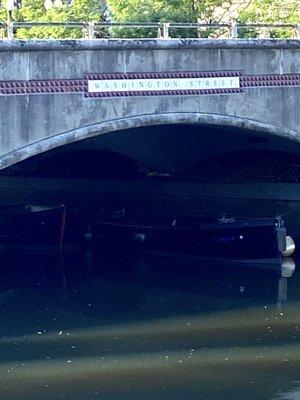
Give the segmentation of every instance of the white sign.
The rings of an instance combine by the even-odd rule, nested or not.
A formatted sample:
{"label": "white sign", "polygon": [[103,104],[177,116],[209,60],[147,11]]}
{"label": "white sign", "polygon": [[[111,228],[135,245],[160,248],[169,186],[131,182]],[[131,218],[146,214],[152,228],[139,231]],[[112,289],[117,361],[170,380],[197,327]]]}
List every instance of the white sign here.
{"label": "white sign", "polygon": [[240,77],[208,77],[206,78],[200,77],[198,78],[177,78],[145,79],[120,79],[88,80],[88,92],[91,93],[118,92],[133,92],[156,91],[201,90],[222,89],[233,89],[240,88]]}

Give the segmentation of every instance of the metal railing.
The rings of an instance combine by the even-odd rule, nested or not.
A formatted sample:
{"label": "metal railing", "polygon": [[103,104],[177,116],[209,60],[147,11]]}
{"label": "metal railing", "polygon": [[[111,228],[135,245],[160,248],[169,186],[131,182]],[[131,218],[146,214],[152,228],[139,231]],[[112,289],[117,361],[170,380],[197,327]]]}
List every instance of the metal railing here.
{"label": "metal railing", "polygon": [[[242,36],[243,31],[248,30],[255,32],[253,37],[268,38],[270,32],[275,30],[282,29],[288,32],[290,38],[296,38],[300,39],[300,24],[278,24],[248,23],[238,23],[234,21],[231,23],[214,23],[210,24],[202,23],[186,23],[164,22],[147,23],[143,22],[88,22],[25,22],[11,21],[7,22],[2,21],[0,24],[0,30],[2,30],[1,38],[13,39],[18,28],[22,28],[29,29],[35,27],[56,27],[72,29],[81,29],[82,33],[81,37],[87,39],[93,39],[97,37],[97,29],[106,28],[106,32],[107,37],[116,37],[116,32],[120,33],[121,38],[123,33],[115,29],[152,29],[157,31],[157,38],[166,39],[172,38],[172,31],[177,30],[194,30],[200,38],[202,33],[206,31],[209,37],[215,37],[212,32],[222,31],[223,36],[234,39]],[[177,33],[176,38],[181,37]],[[249,32],[247,37],[249,38]],[[183,37],[189,37],[185,35]]]}

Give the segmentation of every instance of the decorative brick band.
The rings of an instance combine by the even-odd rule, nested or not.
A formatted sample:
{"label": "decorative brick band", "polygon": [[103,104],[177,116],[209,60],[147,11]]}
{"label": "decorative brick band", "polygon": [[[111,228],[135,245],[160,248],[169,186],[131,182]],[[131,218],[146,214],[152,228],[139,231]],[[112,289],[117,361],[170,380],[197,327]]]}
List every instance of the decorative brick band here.
{"label": "decorative brick band", "polygon": [[32,80],[28,81],[0,81],[0,95],[24,95],[29,94],[52,93],[63,93],[84,92],[84,80]]}
{"label": "decorative brick band", "polygon": [[[24,95],[66,93],[64,94],[77,93],[83,93],[85,97],[95,98],[100,97],[105,98],[119,96],[150,96],[173,95],[197,95],[218,94],[239,93],[252,87],[273,87],[300,86],[300,74],[287,74],[281,75],[277,74],[269,75],[245,75],[241,72],[233,71],[222,71],[218,72],[212,71],[207,72],[188,72],[130,73],[124,74],[122,73],[86,74],[84,79],[69,79],[47,80],[0,81],[0,96],[15,95]],[[88,89],[88,80],[113,80],[152,79],[156,79],[213,78],[222,78],[239,77],[240,88],[225,88],[193,90],[155,90],[116,92],[90,93]]]}
{"label": "decorative brick band", "polygon": [[138,73],[134,72],[124,73],[102,73],[86,74],[85,77],[86,80],[90,79],[93,80],[106,80],[110,79],[114,80],[123,79],[150,79],[183,78],[201,78],[224,77],[232,77],[241,76],[243,72],[235,71],[209,71],[205,72],[189,71],[181,72],[161,72],[157,73],[152,72]]}
{"label": "decorative brick band", "polygon": [[300,86],[300,74],[286,74],[282,75],[276,74],[278,75],[264,75],[242,76],[241,79],[241,87],[259,87],[280,86]]}
{"label": "decorative brick band", "polygon": [[137,92],[133,91],[127,92],[118,92],[110,93],[112,92],[97,93],[93,93],[85,94],[85,97],[90,98],[99,98],[120,97],[124,97],[147,96],[153,96],[188,95],[196,95],[221,94],[238,93],[242,93],[244,90],[240,88],[236,88],[234,89],[218,89],[196,90],[181,90],[175,91],[177,90],[163,91],[143,91]]}

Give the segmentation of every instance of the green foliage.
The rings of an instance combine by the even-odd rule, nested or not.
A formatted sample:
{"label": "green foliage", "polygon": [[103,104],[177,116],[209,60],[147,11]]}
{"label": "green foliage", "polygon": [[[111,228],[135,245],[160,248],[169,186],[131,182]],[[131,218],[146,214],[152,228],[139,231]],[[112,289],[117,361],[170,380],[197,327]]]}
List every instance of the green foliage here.
{"label": "green foliage", "polygon": [[[215,14],[215,10],[223,4],[223,0],[155,0],[151,1],[143,0],[108,0],[109,8],[113,16],[113,21],[132,22],[138,21],[143,22],[149,21],[154,22],[165,21],[169,22],[204,23],[220,22]],[[215,34],[215,31],[208,29],[180,29],[172,28],[170,32],[172,37],[207,37]],[[114,36],[122,35],[136,37],[139,31],[132,29],[120,29],[113,32]],[[157,31],[154,32],[147,30],[148,35],[157,35]],[[142,34],[146,30],[140,30]]]}
{"label": "green foliage", "polygon": [[[299,0],[247,0],[243,1],[231,0],[226,1],[220,0],[154,0],[150,1],[144,0],[108,0],[109,8],[112,14],[114,21],[125,22],[151,22],[165,21],[172,22],[184,22],[217,23],[228,22],[238,16],[238,22],[261,23],[299,23]],[[171,32],[171,36],[191,37],[195,36],[202,37],[213,37],[222,36],[225,31],[217,31],[205,29],[193,30],[189,29],[185,30],[181,29],[177,31],[174,28]],[[112,33],[115,36],[125,36],[129,37],[146,36],[153,36],[157,35],[157,31],[142,29],[114,29]],[[279,37],[292,36],[291,30],[276,29],[270,32],[271,37]],[[245,37],[249,36],[253,37],[258,36],[260,32],[255,30],[244,30],[239,33]]]}
{"label": "green foliage", "polygon": [[[159,22],[163,21],[178,22],[197,22],[197,17],[195,13],[194,4],[194,0],[155,0],[151,1],[143,0],[112,0],[108,2],[109,9],[113,17],[114,22]],[[112,33],[115,36],[138,37],[157,37],[157,29],[144,29],[140,28],[132,29],[126,29],[114,29]],[[172,36],[176,38],[176,32],[172,31]],[[178,32],[182,34],[182,30]]]}
{"label": "green foliage", "polygon": [[[295,24],[299,23],[299,0],[169,0],[107,0],[108,6],[113,22],[148,22],[157,23],[161,22],[210,23],[227,23],[234,18],[238,18],[238,22],[245,23],[286,23]],[[105,0],[73,0],[71,6],[67,6],[67,0],[63,0],[63,6],[59,9],[54,7],[47,11],[44,6],[44,0],[23,0],[22,7],[18,10],[13,11],[13,20],[28,22],[73,22],[102,21],[102,8]],[[83,28],[74,28],[67,26],[65,27],[46,27],[16,28],[15,37],[27,39],[34,38],[83,38]],[[121,28],[99,29],[97,33],[98,37],[110,35],[121,37],[158,37],[158,27],[152,28]],[[170,33],[171,37],[218,37],[226,34],[226,30],[198,29],[181,29],[171,28]],[[293,37],[293,29],[278,29],[270,30],[270,37]],[[258,37],[262,34],[262,29],[239,29],[239,36],[246,37]],[[0,12],[0,21],[7,21],[5,6],[7,1],[3,0]]]}
{"label": "green foliage", "polygon": [[99,21],[102,15],[101,2],[98,0],[73,0],[72,5],[68,9],[68,15],[69,21]]}
{"label": "green foliage", "polygon": [[[60,8],[53,7],[47,11],[44,6],[44,0],[23,0],[21,9],[13,11],[13,18],[15,21],[32,22],[62,22],[66,23],[71,22],[80,22],[97,21],[101,20],[102,15],[101,4],[99,0],[73,0],[71,6],[67,6],[66,1],[63,1],[63,6]],[[15,33],[15,37],[22,39],[41,38],[83,38],[83,33],[82,28],[61,27],[44,27],[18,28]]]}
{"label": "green foliage", "polygon": [[2,22],[6,21],[7,17],[7,13],[5,9],[6,8],[1,8],[0,11],[0,21],[4,21]]}
{"label": "green foliage", "polygon": [[[250,23],[282,24],[298,24],[300,19],[300,5],[299,0],[252,0],[250,6],[246,9],[241,11],[239,15],[239,22]],[[279,28],[269,30],[269,34],[271,38],[278,38],[293,37],[293,29],[285,29]],[[241,30],[240,34],[244,37],[258,37],[262,32],[261,28],[254,30]]]}

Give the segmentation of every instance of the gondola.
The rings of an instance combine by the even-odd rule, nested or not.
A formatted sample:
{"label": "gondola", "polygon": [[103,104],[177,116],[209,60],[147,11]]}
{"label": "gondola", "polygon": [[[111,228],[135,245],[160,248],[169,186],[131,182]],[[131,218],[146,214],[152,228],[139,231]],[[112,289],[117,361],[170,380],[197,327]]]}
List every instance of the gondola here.
{"label": "gondola", "polygon": [[154,253],[179,259],[183,256],[187,259],[205,259],[215,262],[242,262],[246,265],[253,261],[260,267],[266,261],[275,268],[281,266],[281,257],[285,255],[291,255],[295,247],[292,239],[288,236],[282,218],[278,216],[273,218],[237,219],[224,216],[220,218],[209,218],[201,216],[183,216],[170,219],[169,224],[148,223],[146,224],[129,221],[125,215],[125,210],[115,210],[110,213],[104,213],[100,219],[92,224],[92,231],[94,242],[106,241],[120,247],[134,248]]}
{"label": "gondola", "polygon": [[3,251],[54,251],[62,251],[67,248],[72,244],[77,243],[82,239],[83,232],[73,211],[70,213],[64,205],[54,206],[23,204],[10,204],[0,206],[0,250]]}

